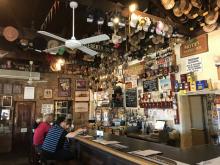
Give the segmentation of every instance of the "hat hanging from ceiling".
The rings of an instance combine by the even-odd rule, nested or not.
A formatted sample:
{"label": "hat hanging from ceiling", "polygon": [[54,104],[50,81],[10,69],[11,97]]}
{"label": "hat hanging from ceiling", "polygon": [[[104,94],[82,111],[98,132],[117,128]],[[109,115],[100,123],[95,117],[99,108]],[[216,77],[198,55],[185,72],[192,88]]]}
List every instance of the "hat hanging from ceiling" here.
{"label": "hat hanging from ceiling", "polygon": [[[59,46],[59,42],[56,40],[49,40],[47,44],[47,47],[48,49],[58,47]],[[59,51],[57,50],[50,52],[51,54],[55,54]]]}
{"label": "hat hanging from ceiling", "polygon": [[176,17],[180,17],[184,14],[183,13],[180,8],[180,1],[177,1],[175,4],[174,9],[173,7],[173,12]]}
{"label": "hat hanging from ceiling", "polygon": [[191,2],[192,6],[200,9],[202,7],[202,3],[201,0],[191,0]]}
{"label": "hat hanging from ceiling", "polygon": [[16,28],[15,28],[11,26],[6,26],[8,27],[5,27],[3,31],[3,35],[7,41],[13,42],[14,41],[18,38],[19,34],[19,33]]}
{"label": "hat hanging from ceiling", "polygon": [[46,49],[47,45],[47,41],[42,37],[37,37],[33,39],[33,48],[36,50],[42,50]]}
{"label": "hat hanging from ceiling", "polygon": [[210,11],[208,15],[205,16],[205,23],[209,25],[212,24],[214,24],[218,19],[218,15],[219,15],[218,11]]}
{"label": "hat hanging from ceiling", "polygon": [[203,30],[208,33],[209,32],[210,32],[214,31],[217,27],[217,23],[213,23],[215,24],[207,25],[203,26]]}
{"label": "hat hanging from ceiling", "polygon": [[173,8],[175,4],[175,0],[161,0],[162,5],[163,5],[166,10],[169,10]]}

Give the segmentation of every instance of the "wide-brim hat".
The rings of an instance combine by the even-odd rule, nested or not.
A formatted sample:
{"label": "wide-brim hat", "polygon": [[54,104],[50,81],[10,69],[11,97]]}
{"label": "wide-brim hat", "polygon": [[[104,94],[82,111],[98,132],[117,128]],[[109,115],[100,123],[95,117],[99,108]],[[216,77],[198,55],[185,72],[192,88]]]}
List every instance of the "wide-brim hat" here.
{"label": "wide-brim hat", "polygon": [[13,42],[14,41],[18,38],[19,34],[19,33],[16,28],[15,28],[11,26],[6,26],[8,27],[5,27],[3,31],[3,35],[7,41]]}
{"label": "wide-brim hat", "polygon": [[190,19],[194,19],[198,17],[199,15],[199,9],[194,7],[193,7],[189,13],[188,12],[187,17]]}
{"label": "wide-brim hat", "polygon": [[166,10],[169,10],[173,8],[175,4],[175,1],[173,0],[161,0],[162,5],[163,5]]}
{"label": "wide-brim hat", "polygon": [[210,11],[208,15],[205,16],[205,23],[209,25],[214,24],[218,19],[218,15],[219,15],[218,11]]}
{"label": "wide-brim hat", "polygon": [[180,1],[177,1],[175,4],[174,9],[173,7],[173,12],[176,17],[180,17],[184,14],[183,13],[180,8]]}
{"label": "wide-brim hat", "polygon": [[213,23],[215,24],[207,25],[203,26],[203,30],[208,33],[209,32],[210,32],[214,31],[217,27],[217,23]]}
{"label": "wide-brim hat", "polygon": [[191,0],[191,2],[192,6],[200,9],[202,7],[202,3],[201,0]]}

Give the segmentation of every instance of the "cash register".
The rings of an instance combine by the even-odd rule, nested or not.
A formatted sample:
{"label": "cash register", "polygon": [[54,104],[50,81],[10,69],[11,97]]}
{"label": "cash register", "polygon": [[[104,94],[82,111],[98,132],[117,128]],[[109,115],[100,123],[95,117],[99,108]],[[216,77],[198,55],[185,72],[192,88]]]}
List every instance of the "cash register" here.
{"label": "cash register", "polygon": [[159,139],[159,135],[162,130],[164,129],[166,122],[167,121],[161,120],[157,120],[154,127],[153,133],[150,134],[150,138]]}

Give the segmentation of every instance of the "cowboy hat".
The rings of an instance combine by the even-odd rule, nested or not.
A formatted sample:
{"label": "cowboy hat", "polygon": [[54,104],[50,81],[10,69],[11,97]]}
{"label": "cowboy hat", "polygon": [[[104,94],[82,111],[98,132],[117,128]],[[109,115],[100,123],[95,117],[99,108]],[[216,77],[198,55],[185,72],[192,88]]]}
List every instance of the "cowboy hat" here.
{"label": "cowboy hat", "polygon": [[6,26],[8,27],[5,27],[3,31],[3,35],[7,41],[13,42],[14,41],[18,38],[19,34],[19,33],[16,28],[15,28],[11,26]]}

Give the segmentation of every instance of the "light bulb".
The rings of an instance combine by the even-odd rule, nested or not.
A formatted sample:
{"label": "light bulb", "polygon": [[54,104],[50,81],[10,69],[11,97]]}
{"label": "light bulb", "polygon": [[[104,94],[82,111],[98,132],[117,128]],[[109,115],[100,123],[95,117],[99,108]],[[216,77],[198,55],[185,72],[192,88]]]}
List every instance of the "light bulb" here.
{"label": "light bulb", "polygon": [[137,4],[133,3],[134,4],[129,5],[129,10],[131,13],[135,11],[137,8]]}

